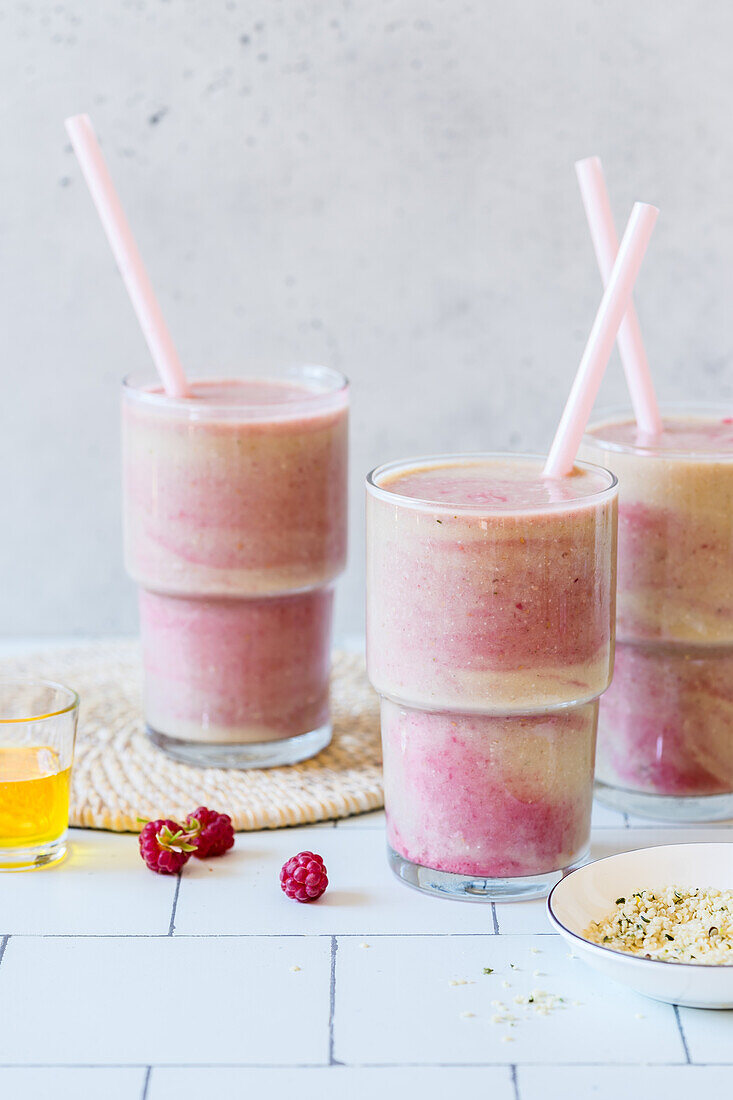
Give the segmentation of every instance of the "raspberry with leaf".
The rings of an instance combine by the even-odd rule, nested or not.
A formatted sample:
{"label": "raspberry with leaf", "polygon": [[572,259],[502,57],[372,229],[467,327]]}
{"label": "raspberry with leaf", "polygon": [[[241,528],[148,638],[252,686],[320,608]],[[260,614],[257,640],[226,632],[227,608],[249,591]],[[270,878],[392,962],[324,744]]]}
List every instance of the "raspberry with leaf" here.
{"label": "raspberry with leaf", "polygon": [[159,874],[173,875],[178,873],[190,858],[195,849],[195,843],[190,834],[178,823],[169,819],[160,819],[146,823],[139,836],[139,846],[141,855],[148,868]]}
{"label": "raspberry with leaf", "polygon": [[204,859],[223,855],[234,845],[234,832],[230,815],[222,814],[204,807],[199,807],[185,818],[185,826],[192,837],[195,845],[194,856],[200,859]]}

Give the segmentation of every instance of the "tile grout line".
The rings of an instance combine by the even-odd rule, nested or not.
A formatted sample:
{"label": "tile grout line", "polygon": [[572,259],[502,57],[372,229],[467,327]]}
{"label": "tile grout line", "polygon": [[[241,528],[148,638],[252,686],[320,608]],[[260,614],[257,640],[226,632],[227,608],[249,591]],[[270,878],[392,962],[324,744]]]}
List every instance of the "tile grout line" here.
{"label": "tile grout line", "polygon": [[330,1066],[342,1064],[334,1058],[334,1034],[335,1012],[336,972],[336,960],[338,949],[338,941],[336,935],[331,935],[330,968],[329,1007],[329,1038],[328,1063]]}
{"label": "tile grout line", "polygon": [[[180,940],[195,939],[208,939],[212,940],[229,939],[328,939],[335,935],[340,938],[355,939],[363,939],[367,937],[390,939],[402,938],[409,939],[433,938],[438,939],[480,939],[494,935],[494,932],[479,931],[471,932],[376,932],[368,930],[357,932],[342,932],[338,933],[318,932],[286,932],[280,933],[258,932],[230,933],[176,933],[175,938]],[[25,939],[155,939],[170,938],[171,930],[167,932],[149,933],[13,933],[14,938]],[[507,932],[498,934],[527,939],[535,938],[560,940],[560,935],[552,930],[528,932]]]}
{"label": "tile grout line", "polygon": [[675,1004],[673,1007],[674,1013],[683,1046],[686,1062],[691,1065],[691,1059],[689,1050],[680,1015],[679,1006]]}
{"label": "tile grout line", "polygon": [[181,881],[181,874],[179,870],[177,879],[172,908],[168,932],[167,935],[169,937],[173,936],[175,927],[175,920],[176,914]]}
{"label": "tile grout line", "polygon": [[147,1100],[148,1094],[149,1084],[151,1076],[152,1066],[148,1065],[146,1069],[141,1096],[140,1100]]}
{"label": "tile grout line", "polygon": [[[89,1070],[110,1069],[148,1069],[159,1068],[166,1069],[217,1068],[286,1070],[290,1069],[313,1070],[328,1068],[323,1062],[294,1063],[226,1062],[162,1062],[149,1065],[132,1062],[98,1062],[94,1063],[72,1062],[39,1063],[29,1062],[0,1062],[0,1069],[60,1069],[72,1068]],[[499,1067],[511,1070],[514,1063],[495,1061],[471,1062],[413,1062],[337,1062],[333,1064],[350,1068],[483,1068]],[[687,1064],[681,1061],[671,1062],[621,1062],[617,1061],[581,1062],[540,1062],[523,1063],[521,1068],[540,1068],[544,1069],[567,1068],[606,1068],[621,1067],[633,1069],[679,1068]],[[731,1062],[706,1061],[690,1063],[694,1068],[718,1067],[730,1070]]]}
{"label": "tile grout line", "polygon": [[[510,1067],[511,1073],[511,1080],[513,1088],[514,1100],[520,1100],[520,1097],[516,1064],[512,1064]],[[145,1100],[144,1096],[142,1100]]]}

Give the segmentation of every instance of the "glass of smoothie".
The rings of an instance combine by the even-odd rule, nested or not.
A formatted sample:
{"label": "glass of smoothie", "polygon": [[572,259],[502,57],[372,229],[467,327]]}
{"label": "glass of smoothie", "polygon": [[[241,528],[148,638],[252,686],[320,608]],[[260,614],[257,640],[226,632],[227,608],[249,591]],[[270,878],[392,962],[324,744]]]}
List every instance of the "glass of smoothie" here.
{"label": "glass of smoothie", "polygon": [[541,896],[568,870],[586,859],[589,843],[598,698],[608,687],[613,662],[617,487],[614,475],[593,465],[578,462],[572,475],[558,480],[542,478],[543,458],[525,455],[478,454],[419,458],[378,467],[367,478],[367,657],[369,678],[381,697],[388,857],[397,876],[423,891],[469,899],[502,900]]}
{"label": "glass of smoothie", "polygon": [[712,820],[733,817],[733,408],[688,405],[663,409],[663,432],[653,437],[641,435],[630,411],[616,410],[600,416],[585,435],[582,455],[612,469],[619,479],[619,520],[617,642],[613,682],[600,707],[597,772],[598,796],[610,805],[643,815],[689,821]]}
{"label": "glass of smoothie", "polygon": [[144,669],[144,711],[151,740],[171,755],[190,764],[243,768],[290,764],[314,755],[330,742],[329,685],[333,584],[345,565],[347,517],[348,384],[341,374],[323,367],[300,366],[230,378],[193,381],[190,398],[169,397],[152,379],[126,379],[123,400],[123,462],[126,569],[138,586]]}

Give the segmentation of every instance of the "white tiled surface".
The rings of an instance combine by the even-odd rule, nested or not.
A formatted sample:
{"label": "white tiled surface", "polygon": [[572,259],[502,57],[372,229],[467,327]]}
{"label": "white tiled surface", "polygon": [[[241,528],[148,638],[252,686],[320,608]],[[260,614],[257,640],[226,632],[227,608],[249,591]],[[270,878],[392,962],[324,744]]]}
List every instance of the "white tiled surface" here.
{"label": "white tiled surface", "polygon": [[[176,915],[176,933],[196,935],[262,935],[277,929],[279,934],[361,935],[394,934],[448,934],[452,932],[494,933],[491,906],[465,904],[457,915],[455,904],[442,903],[403,886],[390,871],[385,857],[382,829],[337,828],[316,836],[308,827],[240,835],[235,851],[212,870],[213,863],[191,860],[182,878]],[[279,869],[293,853],[314,848],[325,855],[331,886],[317,905],[296,905],[280,891],[263,908],[262,899],[271,890],[273,868]]]}
{"label": "white tiled surface", "polygon": [[328,1061],[330,946],[329,938],[273,937],[265,943],[255,938],[121,937],[13,937],[9,940],[3,957],[0,985],[6,1005],[16,1006],[13,1012],[5,1013],[0,1031],[0,1064],[25,1064],[39,1061],[57,1064],[129,1065],[190,1063],[321,1064]]}
{"label": "white tiled surface", "polygon": [[233,1100],[248,1097],[258,1100],[279,1100],[286,1097],[298,1100],[418,1100],[444,1100],[453,1093],[479,1100],[515,1100],[511,1069],[507,1067],[434,1068],[410,1067],[353,1067],[336,1066],[327,1068],[301,1068],[287,1070],[229,1068],[206,1069],[154,1068],[152,1072],[146,1100]]}
{"label": "white tiled surface", "polygon": [[[151,875],[138,859],[136,838],[76,830],[73,857],[60,868],[36,874],[0,876],[0,1009],[0,1097],[4,1099],[104,1100],[236,1100],[243,1095],[283,1100],[292,1096],[438,1100],[458,1090],[494,1100],[565,1100],[569,1097],[681,1097],[705,1087],[725,1096],[733,1092],[733,1014],[674,1009],[642,998],[586,969],[548,928],[543,902],[490,906],[426,898],[396,882],[386,866],[381,812],[317,827],[238,835],[235,851],[220,861],[190,862],[179,880]],[[600,856],[651,843],[733,839],[731,823],[689,829],[651,823],[631,828],[625,816],[599,806],[594,813],[593,855]],[[328,866],[332,886],[320,903],[305,907],[287,900],[279,889],[278,871],[285,858],[304,848],[321,852]],[[526,1015],[512,997],[539,988],[564,996],[566,1005],[548,1016]],[[491,1022],[499,1000],[520,1018],[513,1029]]]}
{"label": "white tiled surface", "polygon": [[[726,1013],[711,1013],[698,1009],[683,1008],[679,1010],[681,1027],[684,1033],[692,1062],[705,1063],[723,1063],[733,1067],[733,1033],[731,1029],[733,1010]],[[733,1095],[733,1069],[729,1070],[731,1083],[729,1095]]]}
{"label": "white tiled surface", "polygon": [[125,1067],[103,1068],[53,1066],[49,1067],[0,1067],[0,1096],[5,1100],[98,1100],[125,1100],[138,1099],[143,1093],[147,1071],[144,1067],[130,1068]]}
{"label": "white tiled surface", "polygon": [[522,1100],[592,1100],[688,1100],[698,1097],[720,1100],[730,1097],[733,1080],[730,1070],[724,1067],[683,1065],[685,1066],[655,1066],[642,1071],[638,1067],[620,1066],[598,1068],[589,1066],[543,1067],[519,1067],[517,1075],[518,1090]]}
{"label": "white tiled surface", "polygon": [[[493,937],[387,937],[375,940],[367,951],[353,938],[338,942],[334,1051],[336,1059],[348,1063],[391,1064],[408,1063],[462,1064],[506,1062],[552,1064],[578,1061],[613,1062],[621,1050],[626,1063],[645,1063],[652,1045],[660,1062],[684,1062],[684,1050],[672,1006],[649,1002],[622,987],[603,985],[579,960],[569,961],[566,943],[554,935],[537,941],[526,935],[501,935]],[[544,1017],[515,1006],[513,998],[539,989],[565,997],[567,1005]],[[520,1018],[514,1027],[491,1023],[493,1015],[504,1013],[504,1007]],[[456,978],[473,984],[450,986]],[[541,944],[539,954],[532,953],[533,942]],[[494,968],[491,975],[482,974],[486,966]]]}
{"label": "white tiled surface", "polygon": [[75,830],[71,853],[61,868],[19,876],[0,875],[0,930],[3,934],[108,935],[161,935],[168,933],[177,883],[174,878],[152,874],[140,876],[140,857],[135,839],[128,835]]}

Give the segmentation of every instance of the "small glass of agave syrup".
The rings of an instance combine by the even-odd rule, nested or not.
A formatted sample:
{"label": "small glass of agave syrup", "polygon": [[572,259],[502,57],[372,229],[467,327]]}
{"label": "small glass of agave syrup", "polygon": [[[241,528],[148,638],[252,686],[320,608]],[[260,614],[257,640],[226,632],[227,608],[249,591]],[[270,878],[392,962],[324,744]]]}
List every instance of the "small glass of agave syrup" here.
{"label": "small glass of agave syrup", "polygon": [[53,681],[26,679],[0,679],[0,870],[27,870],[49,866],[60,862],[66,855],[71,771],[78,715],[79,697],[75,691]]}

